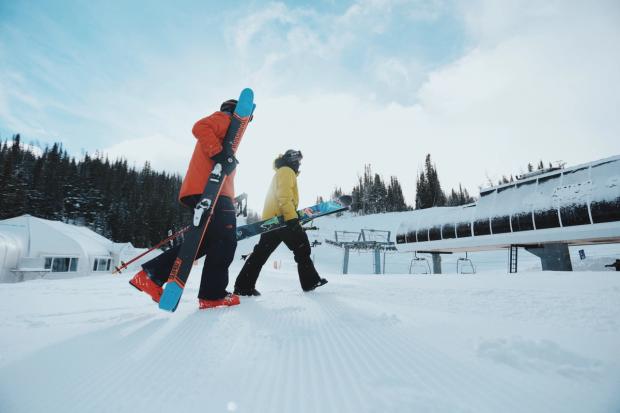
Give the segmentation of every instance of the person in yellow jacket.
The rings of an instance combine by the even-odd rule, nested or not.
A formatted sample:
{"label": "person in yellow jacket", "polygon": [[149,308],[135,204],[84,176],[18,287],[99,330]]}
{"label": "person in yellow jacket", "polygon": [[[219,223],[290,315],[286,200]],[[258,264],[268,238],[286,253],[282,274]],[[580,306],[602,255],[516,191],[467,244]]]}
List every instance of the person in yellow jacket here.
{"label": "person in yellow jacket", "polygon": [[311,247],[307,236],[302,228],[296,211],[298,207],[298,195],[297,178],[302,157],[301,151],[287,150],[284,154],[277,157],[274,162],[274,168],[276,172],[272,180],[264,205],[262,219],[268,219],[279,215],[283,216],[287,226],[281,229],[262,234],[258,243],[250,254],[236,280],[234,291],[236,295],[253,296],[261,295],[256,289],[256,282],[263,266],[271,254],[282,241],[293,252],[295,261],[297,262],[299,278],[303,291],[310,291],[327,283],[326,279],[320,277],[311,259]]}

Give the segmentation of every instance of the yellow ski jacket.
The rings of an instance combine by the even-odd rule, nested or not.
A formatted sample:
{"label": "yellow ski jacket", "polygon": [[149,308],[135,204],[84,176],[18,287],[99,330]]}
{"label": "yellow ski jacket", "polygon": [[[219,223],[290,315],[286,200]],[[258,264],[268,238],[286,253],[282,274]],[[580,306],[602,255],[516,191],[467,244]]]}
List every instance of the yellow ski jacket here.
{"label": "yellow ski jacket", "polygon": [[298,218],[297,211],[299,199],[297,183],[297,175],[291,167],[283,166],[277,169],[270,185],[269,191],[266,197],[263,210],[262,219],[268,219],[279,215],[283,215],[285,221],[291,219]]}

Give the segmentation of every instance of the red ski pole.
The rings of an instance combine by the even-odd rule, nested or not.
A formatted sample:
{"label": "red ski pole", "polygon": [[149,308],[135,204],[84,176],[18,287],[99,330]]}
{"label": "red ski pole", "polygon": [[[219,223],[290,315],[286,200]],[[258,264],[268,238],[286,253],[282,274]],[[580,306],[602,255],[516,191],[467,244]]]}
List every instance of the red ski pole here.
{"label": "red ski pole", "polygon": [[127,268],[131,264],[155,249],[159,248],[166,243],[178,237],[185,232],[191,227],[189,226],[183,228],[177,232],[171,235],[146,251],[133,258],[127,262],[121,261],[121,266],[115,267],[115,271],[112,272],[112,274],[121,273],[121,271]]}

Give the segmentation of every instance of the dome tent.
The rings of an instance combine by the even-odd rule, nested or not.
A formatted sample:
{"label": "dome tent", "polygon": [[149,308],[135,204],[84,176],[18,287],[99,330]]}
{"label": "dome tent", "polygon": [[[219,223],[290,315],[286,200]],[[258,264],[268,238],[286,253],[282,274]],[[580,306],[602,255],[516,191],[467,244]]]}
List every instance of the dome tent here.
{"label": "dome tent", "polygon": [[49,278],[63,278],[89,275],[94,272],[107,271],[113,270],[112,253],[115,243],[87,228],[39,218],[28,215],[21,216],[0,221],[0,282],[15,282],[42,277]]}

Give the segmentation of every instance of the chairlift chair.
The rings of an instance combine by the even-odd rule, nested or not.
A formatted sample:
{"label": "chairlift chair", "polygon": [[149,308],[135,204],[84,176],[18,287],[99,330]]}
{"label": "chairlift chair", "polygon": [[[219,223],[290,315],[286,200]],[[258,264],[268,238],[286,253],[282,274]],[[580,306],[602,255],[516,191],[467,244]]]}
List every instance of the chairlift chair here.
{"label": "chairlift chair", "polygon": [[431,274],[431,268],[429,262],[427,258],[419,257],[417,256],[417,252],[414,252],[414,258],[410,261],[409,274]]}
{"label": "chairlift chair", "polygon": [[468,258],[468,256],[467,251],[465,257],[459,257],[456,264],[456,268],[457,274],[475,274],[476,272],[475,268],[471,259]]}

